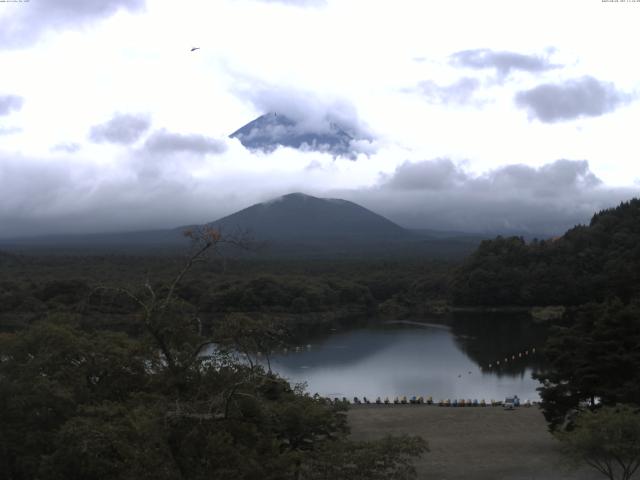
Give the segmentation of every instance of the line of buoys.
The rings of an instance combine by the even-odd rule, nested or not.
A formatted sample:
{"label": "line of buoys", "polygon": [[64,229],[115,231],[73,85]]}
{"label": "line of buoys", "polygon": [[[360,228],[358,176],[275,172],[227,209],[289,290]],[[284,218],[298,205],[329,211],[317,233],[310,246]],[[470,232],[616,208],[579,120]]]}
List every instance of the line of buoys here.
{"label": "line of buoys", "polygon": [[[305,350],[309,350],[313,349],[311,344],[307,344],[305,345],[291,346],[287,347],[283,347],[277,351],[271,350],[270,353],[272,355],[278,354],[278,353],[282,354],[286,354],[290,353],[295,352],[299,353]],[[259,356],[260,354],[261,356],[262,352],[257,352]]]}
{"label": "line of buoys", "polygon": [[[336,404],[342,403],[356,405],[370,404],[383,405],[429,405],[445,407],[488,407],[505,406],[505,401],[479,399],[441,399],[437,402],[430,396],[426,397],[420,396],[413,396],[409,398],[406,396],[396,396],[391,399],[388,396],[383,399],[379,396],[373,401],[365,396],[361,398],[354,395],[352,401],[346,397],[323,398],[325,401]],[[528,407],[538,405],[537,401],[525,400],[522,402],[516,402],[514,406]],[[322,398],[317,394],[313,397],[317,399]]]}
{"label": "line of buoys", "polygon": [[501,360],[497,360],[494,362],[487,364],[487,369],[491,369],[494,367],[499,367],[502,361],[503,364],[509,363],[509,361],[514,361],[520,358],[527,357],[530,353],[533,354],[536,352],[536,348],[532,347],[530,350],[526,350],[522,352],[518,352],[516,356],[516,354],[509,355],[505,357]]}

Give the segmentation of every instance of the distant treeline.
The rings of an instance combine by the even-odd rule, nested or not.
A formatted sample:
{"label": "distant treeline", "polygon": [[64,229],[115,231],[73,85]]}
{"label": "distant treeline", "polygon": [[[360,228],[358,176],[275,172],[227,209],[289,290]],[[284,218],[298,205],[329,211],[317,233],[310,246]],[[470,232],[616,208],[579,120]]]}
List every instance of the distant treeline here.
{"label": "distant treeline", "polygon": [[[303,385],[292,385],[271,371],[268,355],[266,368],[256,362],[257,354],[281,348],[288,340],[288,327],[268,312],[281,308],[296,310],[299,298],[316,296],[345,305],[367,304],[366,290],[349,280],[338,282],[318,278],[312,288],[298,277],[263,277],[246,270],[233,276],[205,262],[194,267],[206,250],[214,251],[220,234],[211,230],[191,255],[177,264],[132,258],[43,258],[1,257],[0,327],[12,321],[14,331],[0,330],[0,478],[13,480],[46,479],[146,479],[323,480],[416,479],[413,461],[427,451],[427,443],[419,437],[399,436],[364,442],[350,440],[345,405],[307,394]],[[225,311],[236,308],[261,308],[264,318],[231,312],[208,330],[203,327],[201,301],[208,310]],[[241,362],[231,352],[243,353]],[[181,282],[193,273],[190,284]],[[216,288],[226,293],[216,297]]]}
{"label": "distant treeline", "polygon": [[498,238],[482,242],[474,254],[468,257],[457,271],[451,285],[451,298],[454,304],[495,306],[514,305],[578,305],[593,301],[600,302],[607,298],[616,297],[626,302],[640,294],[640,199],[634,199],[615,208],[604,210],[594,215],[588,226],[576,226],[557,239],[526,242],[520,237]]}
{"label": "distant treeline", "polygon": [[[223,263],[212,261],[197,265],[176,291],[185,308],[200,316],[206,322],[237,312],[283,317],[291,324],[307,325],[383,315],[406,316],[425,306],[446,302],[452,264],[428,260],[405,261],[268,261],[228,259]],[[71,313],[99,328],[125,328],[139,308],[132,300],[105,287],[125,287],[132,291],[142,292],[147,281],[159,289],[175,271],[180,258],[108,255],[104,256],[22,256],[6,254],[0,257],[0,329],[14,330],[59,313]]]}
{"label": "distant treeline", "polygon": [[543,412],[552,430],[572,430],[581,411],[622,404],[640,405],[639,373],[640,361],[638,346],[640,339],[640,200],[635,199],[595,214],[587,226],[576,226],[557,239],[526,242],[520,237],[502,238],[482,242],[478,249],[456,270],[451,283],[450,298],[455,305],[503,306],[564,305],[564,315],[555,320],[543,351],[546,366],[534,375],[541,383],[540,392]]}
{"label": "distant treeline", "polygon": [[[444,260],[375,258],[364,260],[228,258],[222,262],[212,261],[197,265],[179,287],[178,296],[192,309],[205,317],[248,312],[285,316],[305,324],[328,318],[363,316],[409,317],[440,310],[447,304],[490,307],[548,305],[574,306],[615,297],[626,303],[640,294],[640,200],[635,199],[595,214],[588,226],[577,226],[558,239],[526,241],[520,237],[501,237],[483,242],[462,264]],[[184,257],[119,255],[22,255],[0,251],[0,328],[16,328],[60,311],[91,314],[92,322],[124,322],[123,317],[137,310],[128,299],[96,291],[97,287],[125,285],[130,289],[142,288],[147,281],[160,286],[174,273]]]}

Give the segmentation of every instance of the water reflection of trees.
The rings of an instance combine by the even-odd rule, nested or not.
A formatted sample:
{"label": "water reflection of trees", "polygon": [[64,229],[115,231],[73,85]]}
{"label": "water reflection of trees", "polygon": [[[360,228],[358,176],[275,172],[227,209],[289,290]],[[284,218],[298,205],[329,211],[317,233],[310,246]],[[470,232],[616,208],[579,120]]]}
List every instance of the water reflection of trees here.
{"label": "water reflection of trees", "polygon": [[288,349],[286,353],[282,351],[276,352],[273,358],[275,362],[288,368],[293,369],[303,365],[321,365],[327,367],[339,367],[354,364],[374,355],[390,345],[397,333],[390,329],[385,336],[382,329],[357,329],[349,332],[336,332],[336,337],[324,339],[316,338],[308,340],[313,344],[308,348],[304,345]]}
{"label": "water reflection of trees", "polygon": [[[289,368],[294,368],[299,365],[330,365],[335,366],[349,364],[375,354],[390,345],[395,339],[396,335],[401,336],[418,325],[428,325],[439,324],[449,329],[456,346],[485,372],[500,376],[519,377],[527,376],[527,369],[539,370],[543,364],[540,352],[546,338],[546,327],[533,322],[527,314],[467,313],[454,313],[446,318],[386,323],[372,322],[363,322],[354,328],[337,327],[330,333],[325,332],[303,338],[297,338],[284,355],[282,351],[276,352],[275,358],[278,363]],[[313,344],[312,348],[306,349],[307,342]],[[325,345],[319,350],[316,345]],[[536,353],[532,353],[532,348],[536,348]],[[524,351],[529,351],[529,355],[524,355]]]}
{"label": "water reflection of trees", "polygon": [[[528,314],[468,313],[454,313],[447,322],[451,327],[456,343],[463,352],[479,365],[483,372],[509,376],[522,376],[528,367],[538,371],[543,363],[540,351],[546,339],[546,327],[533,322]],[[534,347],[536,352],[531,352]]]}

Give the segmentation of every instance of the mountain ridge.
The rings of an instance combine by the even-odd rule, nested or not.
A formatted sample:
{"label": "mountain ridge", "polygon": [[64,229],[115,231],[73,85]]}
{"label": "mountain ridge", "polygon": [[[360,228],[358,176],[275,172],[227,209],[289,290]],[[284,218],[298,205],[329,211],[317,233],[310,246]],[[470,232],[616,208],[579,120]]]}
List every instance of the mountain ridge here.
{"label": "mountain ridge", "polygon": [[285,115],[274,112],[269,112],[258,117],[231,133],[228,137],[238,139],[246,148],[270,153],[280,147],[288,147],[306,151],[326,152],[336,156],[354,157],[354,153],[351,144],[355,137],[348,129],[332,121],[321,122],[320,126],[305,126],[303,122],[299,122]]}
{"label": "mountain ridge", "polygon": [[384,217],[353,202],[342,199],[316,197],[299,192],[295,192],[252,205],[226,216],[207,223],[186,225],[169,229],[95,234],[61,235],[11,239],[0,239],[0,249],[19,250],[23,248],[70,253],[77,251],[89,252],[124,251],[138,254],[183,251],[189,246],[189,239],[184,236],[184,230],[208,226],[221,230],[224,235],[240,234],[249,238],[251,243],[263,246],[254,254],[281,257],[330,256],[349,257],[411,255],[456,258],[470,253],[483,237],[473,236],[422,233],[404,228]]}
{"label": "mountain ridge", "polygon": [[258,238],[265,240],[320,240],[330,238],[366,241],[368,236],[387,239],[401,237],[410,235],[409,231],[386,218],[353,202],[341,199],[321,198],[301,193],[295,192],[260,203],[255,204],[207,224],[223,230],[231,228],[249,230]]}

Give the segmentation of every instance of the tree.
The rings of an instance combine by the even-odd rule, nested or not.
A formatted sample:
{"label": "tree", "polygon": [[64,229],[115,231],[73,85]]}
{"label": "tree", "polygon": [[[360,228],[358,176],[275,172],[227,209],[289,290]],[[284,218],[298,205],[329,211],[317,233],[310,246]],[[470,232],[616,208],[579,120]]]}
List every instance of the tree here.
{"label": "tree", "polygon": [[55,452],[59,433],[66,423],[77,417],[84,406],[105,403],[120,403],[126,401],[132,392],[148,392],[151,377],[147,374],[145,362],[148,354],[140,344],[119,333],[102,332],[98,334],[83,332],[71,325],[42,322],[18,334],[0,337],[0,469],[12,480],[37,478],[43,459]]}
{"label": "tree", "polygon": [[533,241],[526,244],[522,238],[514,237],[483,241],[456,271],[451,287],[453,301],[458,304],[479,305],[578,305],[592,301],[600,302],[615,296],[627,302],[640,295],[640,199],[633,199],[614,208],[602,211],[594,215],[588,226],[580,225],[569,230],[561,237],[548,241]]}
{"label": "tree", "polygon": [[635,304],[625,305],[616,299],[603,304],[590,304],[575,310],[568,320],[569,325],[555,328],[550,335],[544,350],[548,365],[547,369],[534,375],[543,385],[539,388],[544,414],[552,430],[572,427],[571,414],[584,409],[586,404],[589,408],[596,408],[597,404],[610,405],[625,403],[640,405],[640,352],[637,346],[640,342],[640,307]]}
{"label": "tree", "polygon": [[110,291],[124,295],[137,304],[141,312],[141,317],[145,332],[150,336],[161,357],[157,359],[166,366],[168,371],[179,375],[185,369],[196,363],[203,349],[214,341],[210,339],[202,339],[202,323],[177,296],[177,289],[185,277],[195,264],[205,260],[208,253],[219,255],[221,247],[227,244],[243,247],[247,245],[247,239],[240,237],[223,237],[219,231],[209,226],[185,230],[184,235],[192,240],[192,247],[182,267],[168,286],[158,290],[147,280],[141,293],[120,287],[98,287],[96,291]]}
{"label": "tree", "polygon": [[620,405],[613,407],[603,407],[594,412],[589,411],[581,412],[575,420],[575,427],[572,431],[560,432],[556,433],[556,437],[561,441],[563,448],[570,458],[577,462],[585,462],[611,480],[630,480],[640,466],[640,415],[637,407],[625,405]]}
{"label": "tree", "polygon": [[242,354],[251,367],[258,363],[258,356],[262,354],[266,360],[268,372],[271,372],[270,356],[271,352],[286,345],[286,338],[287,332],[282,323],[268,318],[259,317],[240,314],[231,314],[226,317],[224,322],[220,322],[214,333],[214,337],[218,346],[232,349]]}
{"label": "tree", "polygon": [[416,472],[413,462],[414,458],[429,451],[428,445],[422,438],[406,436],[398,437],[389,436],[378,441],[351,442],[347,445],[335,444],[326,446],[307,467],[305,478],[312,480],[405,480],[415,478]]}
{"label": "tree", "polygon": [[[174,278],[166,285],[153,285],[148,281],[139,289],[101,286],[97,291],[116,293],[138,305],[143,334],[137,336],[91,329],[85,321],[79,326],[71,316],[38,322],[28,329],[0,337],[0,470],[8,480],[43,478],[58,480],[70,478],[131,480],[135,479],[190,480],[272,480],[312,478],[315,465],[323,465],[347,472],[355,463],[362,478],[388,478],[388,472],[403,472],[401,478],[414,478],[409,461],[423,453],[421,439],[388,439],[363,445],[349,441],[344,405],[308,396],[301,387],[292,388],[288,382],[258,365],[241,363],[215,349],[206,349],[216,338],[203,333],[196,311],[178,298],[176,291],[193,265],[227,241],[216,230],[208,229],[187,234],[194,239],[194,248]],[[248,318],[231,318],[217,330],[228,334],[228,342],[242,346],[250,354],[279,341],[282,333],[277,325]]]}

